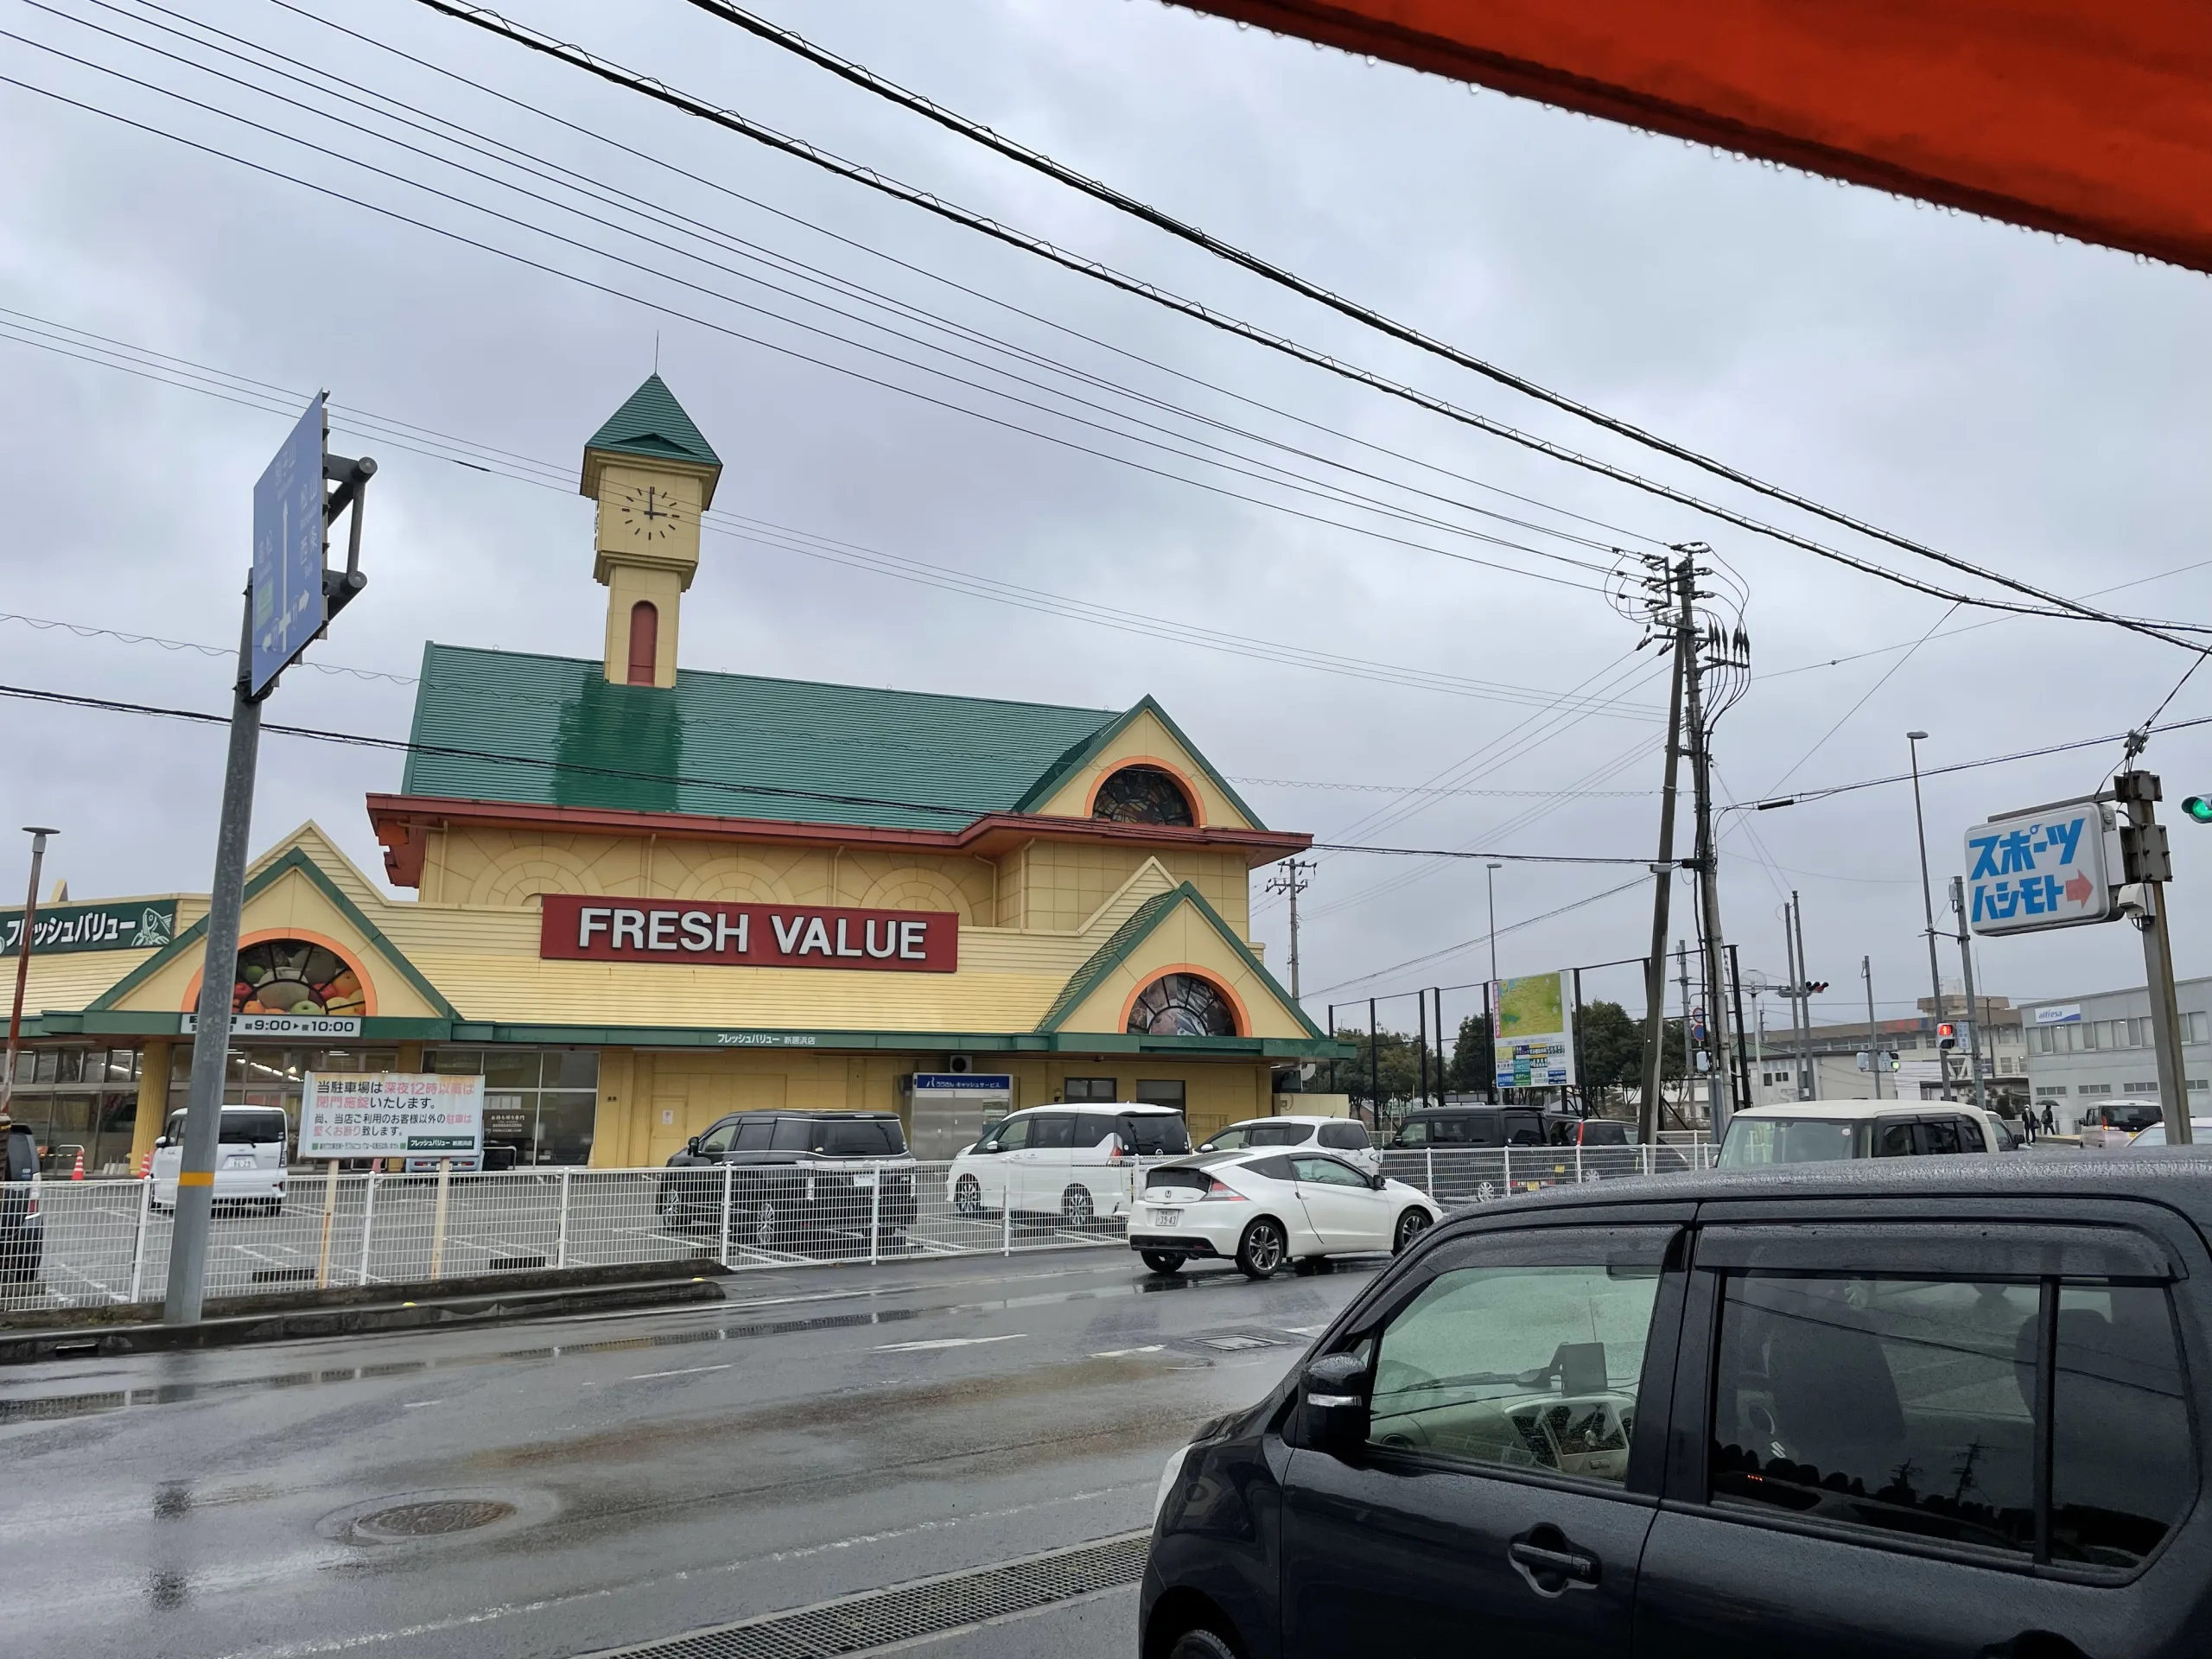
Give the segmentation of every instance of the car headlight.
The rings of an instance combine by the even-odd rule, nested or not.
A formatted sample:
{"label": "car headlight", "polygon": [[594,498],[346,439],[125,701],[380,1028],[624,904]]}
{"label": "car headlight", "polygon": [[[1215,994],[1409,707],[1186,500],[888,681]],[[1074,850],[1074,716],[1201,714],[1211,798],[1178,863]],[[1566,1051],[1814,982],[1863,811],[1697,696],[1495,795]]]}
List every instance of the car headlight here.
{"label": "car headlight", "polygon": [[1157,1525],[1170,1493],[1179,1481],[1192,1446],[1187,1444],[1175,1451],[1165,1466],[1156,1489],[1153,1516],[1154,1525]]}

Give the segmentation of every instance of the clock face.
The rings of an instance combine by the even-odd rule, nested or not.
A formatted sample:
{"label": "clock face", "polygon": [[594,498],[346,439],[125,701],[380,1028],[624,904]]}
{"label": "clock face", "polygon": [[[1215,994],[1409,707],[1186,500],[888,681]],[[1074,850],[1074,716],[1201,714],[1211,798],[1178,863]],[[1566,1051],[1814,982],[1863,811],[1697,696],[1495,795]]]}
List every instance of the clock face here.
{"label": "clock face", "polygon": [[683,504],[668,492],[657,486],[645,486],[623,491],[617,503],[617,515],[635,538],[645,541],[664,540],[671,535],[683,513]]}

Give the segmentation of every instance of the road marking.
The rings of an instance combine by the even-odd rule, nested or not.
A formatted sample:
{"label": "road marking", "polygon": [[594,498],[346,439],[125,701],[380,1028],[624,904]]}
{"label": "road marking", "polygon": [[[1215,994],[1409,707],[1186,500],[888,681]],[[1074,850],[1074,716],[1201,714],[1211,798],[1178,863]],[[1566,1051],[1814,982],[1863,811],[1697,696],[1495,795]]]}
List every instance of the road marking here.
{"label": "road marking", "polygon": [[945,1350],[1022,1339],[1027,1333],[1013,1333],[1006,1335],[976,1338],[931,1339],[880,1345],[873,1351],[884,1352],[908,1352]]}
{"label": "road marking", "polygon": [[732,1369],[734,1363],[723,1363],[677,1369],[634,1375],[623,1380],[649,1380],[718,1371]]}
{"label": "road marking", "polygon": [[1087,1357],[1093,1358],[1105,1358],[1128,1357],[1163,1351],[1165,1344],[1154,1344],[1094,1352]]}
{"label": "road marking", "polygon": [[435,1399],[403,1403],[402,1410],[412,1410],[442,1403],[442,1400]]}

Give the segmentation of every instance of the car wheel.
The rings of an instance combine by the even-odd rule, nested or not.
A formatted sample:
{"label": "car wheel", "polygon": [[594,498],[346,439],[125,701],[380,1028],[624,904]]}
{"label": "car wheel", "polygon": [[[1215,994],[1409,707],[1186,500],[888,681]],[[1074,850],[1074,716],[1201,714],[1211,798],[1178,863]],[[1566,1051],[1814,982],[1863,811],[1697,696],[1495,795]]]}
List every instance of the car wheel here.
{"label": "car wheel", "polygon": [[785,1224],[773,1202],[764,1199],[755,1207],[753,1229],[754,1241],[761,1248],[773,1248],[785,1230]]}
{"label": "car wheel", "polygon": [[982,1216],[982,1207],[979,1181],[972,1175],[962,1175],[955,1185],[953,1203],[956,1211],[963,1217],[974,1218]]}
{"label": "car wheel", "polygon": [[1153,1273],[1164,1275],[1173,1275],[1182,1272],[1186,1258],[1176,1253],[1160,1251],[1146,1251],[1141,1253],[1141,1257],[1146,1267]]}
{"label": "car wheel", "polygon": [[1249,1224],[1244,1233],[1236,1255],[1237,1268],[1249,1278],[1263,1281],[1282,1268],[1287,1255],[1287,1239],[1281,1223],[1264,1216]]}
{"label": "car wheel", "polygon": [[1167,1650],[1167,1659],[1238,1659],[1236,1649],[1220,1636],[1210,1630],[1198,1629],[1183,1633]]}
{"label": "car wheel", "polygon": [[1412,1246],[1433,1224],[1433,1219],[1427,1211],[1409,1207],[1398,1219],[1393,1235],[1393,1255],[1401,1254]]}
{"label": "car wheel", "polygon": [[1062,1214],[1065,1224],[1071,1228],[1081,1229],[1087,1228],[1095,1217],[1095,1208],[1092,1198],[1087,1188],[1077,1184],[1069,1187],[1063,1194]]}

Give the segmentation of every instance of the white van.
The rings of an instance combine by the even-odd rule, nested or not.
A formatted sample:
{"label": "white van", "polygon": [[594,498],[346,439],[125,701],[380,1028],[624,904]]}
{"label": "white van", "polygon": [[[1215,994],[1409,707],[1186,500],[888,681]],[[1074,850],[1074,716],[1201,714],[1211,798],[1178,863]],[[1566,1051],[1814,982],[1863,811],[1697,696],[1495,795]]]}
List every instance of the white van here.
{"label": "white van", "polygon": [[1133,1192],[1130,1158],[1182,1155],[1192,1149],[1183,1115],[1177,1108],[1141,1103],[1057,1104],[1018,1111],[986,1128],[979,1140],[956,1155],[947,1173],[947,1201],[959,1215],[973,1217],[1002,1211],[1058,1216],[1070,1225],[1080,1226],[1095,1217],[1126,1215]]}
{"label": "white van", "polygon": [[[281,1212],[284,1205],[289,1121],[281,1107],[226,1105],[221,1109],[213,1193],[215,1205],[261,1208],[272,1214]],[[171,1114],[162,1135],[156,1142],[151,1168],[153,1207],[164,1211],[175,1208],[186,1114],[181,1109]]]}
{"label": "white van", "polygon": [[1742,1168],[1868,1158],[1993,1153],[2012,1149],[2014,1138],[2001,1130],[1994,1116],[1963,1102],[1811,1101],[1746,1109],[1732,1114],[1717,1161],[1722,1168]]}
{"label": "white van", "polygon": [[1355,1119],[1318,1116],[1282,1116],[1238,1122],[1213,1135],[1198,1148],[1202,1152],[1275,1147],[1326,1151],[1372,1175],[1381,1173],[1382,1158],[1363,1123]]}

